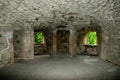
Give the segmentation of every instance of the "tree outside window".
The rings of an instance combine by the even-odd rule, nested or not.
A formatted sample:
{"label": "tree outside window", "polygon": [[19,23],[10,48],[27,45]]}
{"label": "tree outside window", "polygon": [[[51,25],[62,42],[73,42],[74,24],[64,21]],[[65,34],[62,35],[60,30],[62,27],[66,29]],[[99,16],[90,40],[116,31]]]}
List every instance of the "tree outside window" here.
{"label": "tree outside window", "polygon": [[45,41],[43,41],[43,36],[42,32],[35,32],[34,36],[34,40],[35,44],[41,44]]}
{"label": "tree outside window", "polygon": [[96,45],[97,43],[97,37],[96,32],[89,32],[88,35],[88,45]]}

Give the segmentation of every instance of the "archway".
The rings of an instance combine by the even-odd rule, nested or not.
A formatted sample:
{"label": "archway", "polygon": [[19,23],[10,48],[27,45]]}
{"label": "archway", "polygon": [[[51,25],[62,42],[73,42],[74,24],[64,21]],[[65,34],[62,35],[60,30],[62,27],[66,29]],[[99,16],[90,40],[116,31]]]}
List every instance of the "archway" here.
{"label": "archway", "polygon": [[[101,31],[100,27],[98,28],[88,27],[90,28],[83,28],[76,33],[78,33],[77,44],[79,45],[77,45],[79,49],[80,50],[78,50],[80,54],[94,55],[100,55],[101,51],[101,42],[102,44],[101,39]],[[87,42],[89,41],[88,37],[89,33],[92,33],[93,31],[95,38],[95,44],[93,40],[93,42],[94,44]]]}
{"label": "archway", "polygon": [[53,47],[53,52],[52,50],[53,54],[54,55],[62,53],[61,54],[63,53],[63,54],[72,56],[73,55],[74,55],[75,41],[74,35],[74,31],[71,29],[67,27],[69,26],[59,26],[54,30],[53,31],[53,43],[52,41]]}
{"label": "archway", "polygon": [[57,53],[60,54],[69,54],[69,38],[70,34],[69,30],[58,30],[57,33]]}
{"label": "archway", "polygon": [[83,45],[84,43],[83,47],[84,45],[84,54],[93,55],[98,55],[98,51],[97,50],[98,46],[97,39],[98,41],[97,36],[97,32],[95,31],[88,31],[85,36],[84,39]]}
{"label": "archway", "polygon": [[45,38],[46,38],[44,34],[44,31],[40,30],[34,30],[34,55],[43,55],[47,54],[47,49],[46,42]]}

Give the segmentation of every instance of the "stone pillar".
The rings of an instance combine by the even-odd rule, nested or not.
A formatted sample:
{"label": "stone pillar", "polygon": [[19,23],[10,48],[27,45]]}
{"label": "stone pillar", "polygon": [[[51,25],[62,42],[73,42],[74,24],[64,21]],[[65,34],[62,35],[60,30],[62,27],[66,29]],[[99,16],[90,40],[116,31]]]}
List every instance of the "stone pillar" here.
{"label": "stone pillar", "polygon": [[33,33],[32,35],[33,31],[31,34],[31,31],[24,31],[23,42],[22,53],[23,51],[22,55],[22,59],[33,59],[34,54],[33,51],[33,45],[34,47],[33,42],[33,37],[32,39]]}
{"label": "stone pillar", "polygon": [[14,63],[14,51],[13,47],[14,49],[13,44],[13,31],[11,31],[11,38],[9,39],[10,43],[10,47],[11,46],[9,50],[10,54],[10,62],[11,64]]}
{"label": "stone pillar", "polygon": [[57,53],[57,31],[55,31],[57,30],[53,31],[53,55]]}
{"label": "stone pillar", "polygon": [[30,49],[29,54],[29,58],[32,59],[34,58],[34,30],[31,30],[30,33]]}
{"label": "stone pillar", "polygon": [[108,32],[107,31],[103,31],[102,36],[101,51],[100,57],[104,60],[108,59],[107,58],[107,49],[109,42],[108,44],[109,37],[108,36]]}
{"label": "stone pillar", "polygon": [[74,35],[73,30],[70,30],[69,43],[69,52],[71,55],[72,57],[74,50],[73,52],[74,44]]}

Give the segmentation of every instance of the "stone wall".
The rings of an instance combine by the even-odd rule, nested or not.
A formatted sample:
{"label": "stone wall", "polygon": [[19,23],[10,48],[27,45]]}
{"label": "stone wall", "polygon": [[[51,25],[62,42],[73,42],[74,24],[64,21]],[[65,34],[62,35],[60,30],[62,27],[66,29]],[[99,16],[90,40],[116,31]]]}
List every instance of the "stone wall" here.
{"label": "stone wall", "polygon": [[[1,25],[0,28],[0,37],[1,35],[0,40],[0,65],[1,63],[4,64],[13,63],[19,60],[26,59],[33,59],[33,55],[34,51],[33,53],[34,50],[32,38],[33,36],[32,34],[34,33],[31,31],[24,31],[20,29],[17,29],[17,30],[13,28],[9,28],[11,26],[9,25]],[[8,30],[7,28],[8,27]]]}
{"label": "stone wall", "polygon": [[34,45],[34,54],[37,55],[44,55],[49,53],[47,50],[47,49],[46,45],[38,44],[39,45]]}
{"label": "stone wall", "polygon": [[[14,62],[14,58],[12,58],[14,57],[13,52],[13,32],[12,31],[8,31],[4,30],[6,31],[0,31],[0,64],[4,64],[13,63]],[[11,57],[11,56],[12,56],[12,57]]]}

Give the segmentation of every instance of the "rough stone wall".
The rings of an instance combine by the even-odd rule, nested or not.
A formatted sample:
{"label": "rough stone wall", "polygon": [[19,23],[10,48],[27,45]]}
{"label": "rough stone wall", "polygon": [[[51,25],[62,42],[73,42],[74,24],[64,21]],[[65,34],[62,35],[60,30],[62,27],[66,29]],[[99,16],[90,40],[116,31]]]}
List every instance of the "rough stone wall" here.
{"label": "rough stone wall", "polygon": [[34,45],[34,54],[37,55],[43,55],[48,54],[48,52],[46,46],[47,45],[41,45],[43,44],[39,45],[41,44],[37,45]]}
{"label": "rough stone wall", "polygon": [[[17,34],[18,32],[18,35],[14,37],[18,37],[18,39],[14,38],[13,37],[14,43],[13,41],[14,45],[14,56],[15,54],[14,58],[17,60],[26,59],[33,59],[34,53],[34,48],[33,44],[34,46],[33,35],[33,31],[19,31],[19,29],[16,33]],[[15,33],[13,34],[15,35]]]}
{"label": "rough stone wall", "polygon": [[114,0],[59,0],[61,1],[57,0],[25,0],[19,1],[21,0],[9,0],[11,1],[5,0],[1,0],[1,10],[0,14],[1,18],[0,22],[6,24],[15,24],[17,25],[23,23],[35,23],[35,25],[41,25],[41,27],[44,26],[44,28],[53,23],[58,25],[62,23],[63,24],[67,23],[67,24],[71,21],[73,21],[74,24],[78,24],[81,23],[85,24],[89,23],[90,19],[90,16],[94,17],[101,20],[101,18],[104,19],[112,19],[112,13],[113,15],[111,8],[113,8],[114,4]]}
{"label": "rough stone wall", "polygon": [[[96,28],[101,29],[99,35],[101,36],[100,41],[101,42],[100,46],[101,46],[99,49],[101,54],[101,58],[105,60],[108,60],[117,64],[120,64],[120,58],[119,60],[120,54],[120,35],[120,4],[119,6],[120,0],[0,0],[0,31],[2,34],[4,29],[8,31],[19,30],[25,31],[25,34],[25,39],[27,39],[22,42],[26,44],[22,47],[28,49],[24,50],[25,54],[30,57],[29,54],[29,52],[33,53],[33,43],[29,41],[30,40],[33,40],[33,28],[37,28],[42,29],[46,32],[46,35],[48,35],[47,31],[48,31],[54,28],[59,25],[72,25],[76,30],[80,30],[87,27],[92,26]],[[52,39],[52,35],[50,35],[48,39],[48,49],[51,53]],[[0,48],[4,47],[4,45],[1,45]],[[3,26],[6,25],[8,26]]]}
{"label": "rough stone wall", "polygon": [[[1,31],[0,29],[0,64],[4,64],[13,63],[14,62],[13,58],[14,60],[13,56],[14,58],[13,51],[13,32],[11,31],[3,30]],[[4,25],[4,27],[5,27],[5,26]],[[11,58],[11,56],[12,56],[12,57]],[[1,66],[0,65],[0,67],[1,67]]]}
{"label": "rough stone wall", "polygon": [[[120,54],[119,50],[120,50],[119,46],[120,44],[119,45],[120,41],[120,4],[119,6],[120,2],[119,0],[113,0],[112,6],[114,6],[109,10],[108,14],[109,13],[108,19],[103,19],[103,21],[101,21],[100,26],[104,26],[102,28],[101,37],[102,35],[102,42],[101,49],[102,47],[101,52],[101,57],[106,60],[107,60],[116,64],[119,64],[120,66],[120,61],[119,56],[120,58]],[[111,14],[111,18],[110,16]]]}
{"label": "rough stone wall", "polygon": [[[33,38],[32,33],[31,31],[23,31],[15,30],[16,31],[12,30],[7,30],[6,27],[8,26],[0,26],[1,30],[0,31],[1,38],[0,36],[0,64],[3,63],[1,64],[13,63],[15,60],[15,62],[19,60],[26,59],[33,59],[33,52],[34,54],[33,50],[34,51],[33,47],[33,43],[32,39],[33,41],[32,36]],[[5,27],[4,28],[4,29],[1,28]],[[15,32],[17,31],[17,33]],[[16,34],[18,33],[18,35]],[[16,37],[18,38],[15,38]]]}

